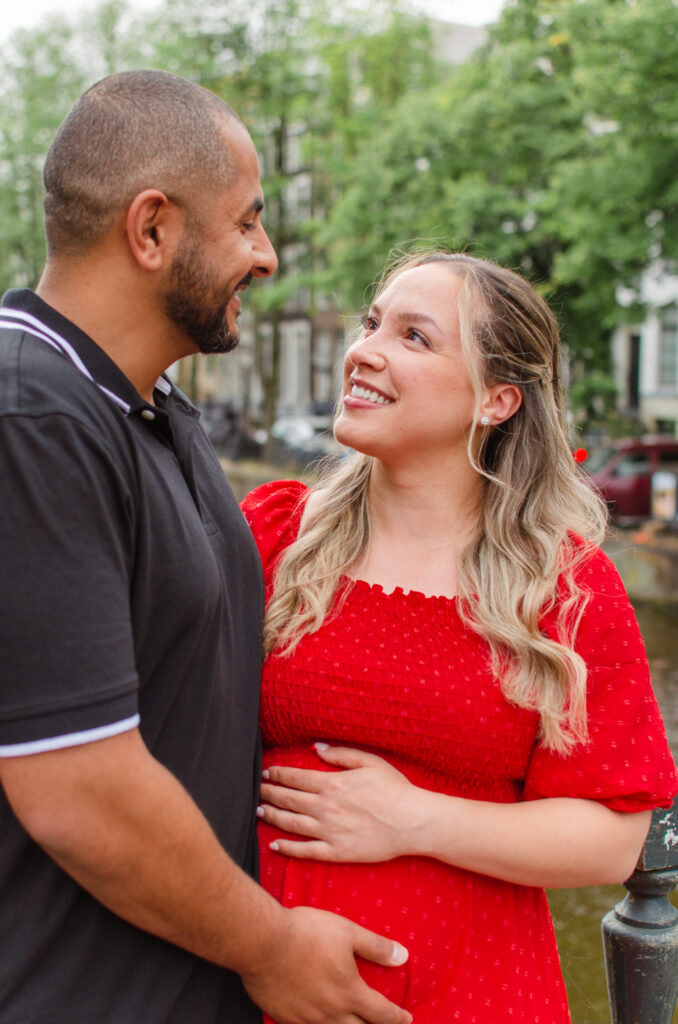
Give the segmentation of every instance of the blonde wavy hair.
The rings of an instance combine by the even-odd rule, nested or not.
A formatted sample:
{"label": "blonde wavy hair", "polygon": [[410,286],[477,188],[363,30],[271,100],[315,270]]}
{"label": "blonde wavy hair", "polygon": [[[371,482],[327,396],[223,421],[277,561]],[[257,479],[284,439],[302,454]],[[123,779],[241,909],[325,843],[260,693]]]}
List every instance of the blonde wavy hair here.
{"label": "blonde wavy hair", "polygon": [[[376,289],[375,299],[403,272],[430,263],[444,263],[462,282],[457,301],[462,348],[476,395],[476,422],[484,388],[501,382],[518,385],[523,404],[511,418],[492,430],[472,430],[467,446],[471,464],[484,479],[478,530],[462,554],[458,571],[458,609],[466,623],[489,643],[493,669],[509,702],[540,714],[540,737],[549,748],[564,753],[587,738],[586,701],[587,666],[574,649],[576,632],[590,595],[576,582],[577,568],[605,533],[606,506],[579,475],[567,436],[558,324],[548,305],[522,276],[484,260],[446,251],[434,250],[400,258],[385,269]],[[351,585],[347,575],[369,545],[371,528],[368,495],[372,458],[357,452],[334,466],[320,483],[323,494],[299,538],[287,548],[279,562],[264,625],[264,650],[289,655],[303,635],[314,631],[339,608]],[[555,611],[557,639],[550,638],[539,628],[543,615]]]}

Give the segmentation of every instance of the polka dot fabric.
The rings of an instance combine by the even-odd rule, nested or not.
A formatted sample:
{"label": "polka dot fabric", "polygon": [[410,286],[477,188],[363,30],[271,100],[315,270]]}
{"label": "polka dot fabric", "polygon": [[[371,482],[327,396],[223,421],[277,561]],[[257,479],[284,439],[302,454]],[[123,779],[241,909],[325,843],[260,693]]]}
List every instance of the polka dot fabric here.
{"label": "polka dot fabric", "polygon": [[[350,588],[343,607],[314,634],[303,638],[291,658],[269,656],[263,670],[261,717],[265,765],[282,764],[332,771],[311,749],[316,740],[359,747],[382,755],[418,786],[450,794],[504,803],[557,795],[598,799],[614,809],[633,811],[668,804],[678,788],[677,776],[650,684],[646,658],[633,613],[615,569],[602,553],[594,552],[583,573],[593,598],[579,632],[578,649],[590,665],[589,707],[591,743],[566,759],[539,746],[537,715],[509,705],[490,670],[486,644],[459,620],[455,601],[396,590],[392,594],[360,581]],[[424,858],[402,858],[383,864],[343,865],[296,861],[271,852],[268,845],[280,833],[260,822],[261,882],[284,906],[309,905],[334,911],[408,946],[410,958],[403,968],[383,968],[361,960],[360,971],[368,983],[413,1013],[415,1024],[497,1024],[500,1020],[531,1024],[566,1024],[569,1017],[548,904],[542,890],[510,884]],[[258,544],[269,591],[277,557],[296,536],[307,489],[295,481],[276,482],[257,488],[242,504]]]}

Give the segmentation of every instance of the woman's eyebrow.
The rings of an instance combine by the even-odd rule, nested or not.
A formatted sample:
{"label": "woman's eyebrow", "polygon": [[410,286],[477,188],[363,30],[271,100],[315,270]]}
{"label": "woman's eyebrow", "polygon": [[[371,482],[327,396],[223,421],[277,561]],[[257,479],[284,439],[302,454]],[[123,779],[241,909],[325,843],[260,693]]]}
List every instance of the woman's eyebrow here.
{"label": "woman's eyebrow", "polygon": [[[423,323],[427,323],[432,325],[439,330],[441,330],[440,326],[436,320],[427,314],[420,312],[416,312],[400,311],[394,315],[398,321],[411,323],[416,322]],[[369,313],[374,315],[381,316],[381,308],[375,303],[370,308]]]}

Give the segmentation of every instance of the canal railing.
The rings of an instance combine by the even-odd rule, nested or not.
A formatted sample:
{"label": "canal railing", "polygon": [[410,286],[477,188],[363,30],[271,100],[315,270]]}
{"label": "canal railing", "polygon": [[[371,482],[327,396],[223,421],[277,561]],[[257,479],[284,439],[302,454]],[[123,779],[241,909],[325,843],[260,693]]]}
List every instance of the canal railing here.
{"label": "canal railing", "polygon": [[654,811],[650,830],[636,869],[625,885],[628,894],[602,921],[603,944],[612,1024],[670,1024],[678,997],[678,911],[668,897],[678,885],[678,796],[671,809]]}

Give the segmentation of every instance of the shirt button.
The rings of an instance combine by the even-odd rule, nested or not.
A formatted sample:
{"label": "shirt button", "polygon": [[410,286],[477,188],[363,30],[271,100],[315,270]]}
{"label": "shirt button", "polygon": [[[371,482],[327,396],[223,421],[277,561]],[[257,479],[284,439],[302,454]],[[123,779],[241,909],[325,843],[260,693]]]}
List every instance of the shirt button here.
{"label": "shirt button", "polygon": [[151,409],[146,408],[141,411],[141,417],[148,421],[155,421],[156,415]]}

